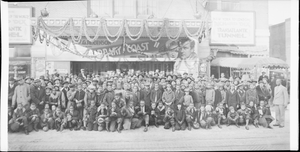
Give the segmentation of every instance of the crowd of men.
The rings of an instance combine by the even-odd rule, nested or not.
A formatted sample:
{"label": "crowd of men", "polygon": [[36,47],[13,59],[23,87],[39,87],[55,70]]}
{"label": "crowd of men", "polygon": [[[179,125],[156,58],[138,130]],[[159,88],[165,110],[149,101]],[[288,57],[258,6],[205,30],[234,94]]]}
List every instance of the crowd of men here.
{"label": "crowd of men", "polygon": [[261,126],[272,129],[270,125],[275,119],[271,116],[270,107],[274,106],[276,114],[276,122],[274,126],[284,127],[284,110],[288,103],[288,98],[287,89],[281,85],[281,80],[277,79],[274,87],[271,87],[269,80],[266,76],[262,76],[259,81],[254,80],[226,79],[223,73],[220,79],[216,79],[209,77],[199,77],[194,80],[193,75],[186,73],[182,75],[178,74],[170,74],[166,75],[163,71],[152,74],[138,72],[125,74],[117,72],[106,76],[102,76],[94,74],[87,75],[83,69],[78,75],[72,74],[61,76],[58,74],[47,74],[37,79],[19,77],[15,79],[9,78],[8,113],[8,126],[9,132],[15,132],[24,131],[27,135],[33,130],[38,131],[41,129],[45,131],[56,129],[58,132],[64,129],[77,130],[119,132],[137,128],[144,126],[144,130],[146,133],[151,125],[158,127],[163,125],[165,129],[176,130],[187,130],[203,128],[209,130],[213,126],[217,126],[221,129],[223,124],[228,126],[232,124],[239,128],[242,124],[248,131],[250,124],[258,128]]}

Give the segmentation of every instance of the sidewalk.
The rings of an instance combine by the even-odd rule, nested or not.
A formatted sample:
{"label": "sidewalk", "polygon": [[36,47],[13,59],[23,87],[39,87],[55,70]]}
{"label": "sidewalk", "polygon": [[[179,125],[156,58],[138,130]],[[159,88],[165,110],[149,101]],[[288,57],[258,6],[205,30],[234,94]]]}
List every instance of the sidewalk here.
{"label": "sidewalk", "polygon": [[[111,133],[107,132],[85,131],[73,131],[65,130],[62,132],[57,132],[53,130],[46,132],[41,131],[37,132],[32,132],[28,135],[21,133],[9,133],[8,138],[9,150],[89,150],[288,150],[290,146],[289,115],[289,110],[286,110],[286,125],[284,128],[272,127],[275,129],[257,128],[251,125],[247,131],[242,125],[239,129],[235,126],[230,126],[222,125],[222,130],[215,126],[210,130],[203,129],[188,131],[189,130],[172,132],[171,130],[166,130],[161,126],[157,128],[151,126],[148,132],[143,132],[143,127],[135,130],[123,131],[120,133],[115,132]],[[271,115],[275,116],[274,110]]]}

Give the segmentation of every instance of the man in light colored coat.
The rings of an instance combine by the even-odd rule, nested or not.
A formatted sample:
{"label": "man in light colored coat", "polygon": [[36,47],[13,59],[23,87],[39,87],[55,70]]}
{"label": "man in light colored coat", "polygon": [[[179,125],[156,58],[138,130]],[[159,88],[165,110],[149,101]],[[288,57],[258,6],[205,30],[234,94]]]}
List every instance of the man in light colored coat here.
{"label": "man in light colored coat", "polygon": [[282,128],[284,127],[285,117],[285,107],[287,106],[288,102],[288,95],[286,87],[284,87],[281,83],[281,79],[277,79],[276,81],[276,85],[277,85],[274,90],[274,98],[273,102],[275,110],[276,118],[276,123],[272,126],[280,126],[278,127]]}
{"label": "man in light colored coat", "polygon": [[15,88],[13,97],[12,98],[12,107],[14,108],[17,104],[21,103],[26,109],[29,109],[29,104],[31,103],[29,103],[31,99],[30,92],[30,87],[29,89],[28,85],[24,84],[25,83],[23,77],[22,79],[21,77],[17,79],[19,85]]}

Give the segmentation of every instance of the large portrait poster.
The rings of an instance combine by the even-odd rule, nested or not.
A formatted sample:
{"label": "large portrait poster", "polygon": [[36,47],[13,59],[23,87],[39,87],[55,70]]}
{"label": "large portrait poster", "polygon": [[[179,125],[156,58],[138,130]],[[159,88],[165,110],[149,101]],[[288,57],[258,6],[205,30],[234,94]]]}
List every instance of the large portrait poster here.
{"label": "large portrait poster", "polygon": [[211,28],[211,44],[226,44],[245,45],[254,45],[255,43],[255,19],[254,12],[224,12],[212,11],[211,14],[212,27]]}

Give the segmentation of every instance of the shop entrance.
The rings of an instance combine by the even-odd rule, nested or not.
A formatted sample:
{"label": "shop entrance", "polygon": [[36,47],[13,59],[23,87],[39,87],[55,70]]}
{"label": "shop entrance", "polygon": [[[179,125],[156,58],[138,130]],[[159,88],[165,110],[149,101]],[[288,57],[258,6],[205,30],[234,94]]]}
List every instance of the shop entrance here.
{"label": "shop entrance", "polygon": [[108,71],[116,71],[116,69],[120,69],[122,72],[126,72],[130,69],[134,69],[136,71],[138,70],[147,72],[151,71],[155,71],[157,68],[158,70],[168,72],[173,71],[174,67],[173,67],[175,62],[171,61],[167,62],[154,61],[134,62],[79,62],[73,61],[75,62],[71,62],[71,73],[75,74],[79,74],[80,73],[80,69],[85,69],[88,73],[92,73],[99,74],[99,75],[104,74]]}

